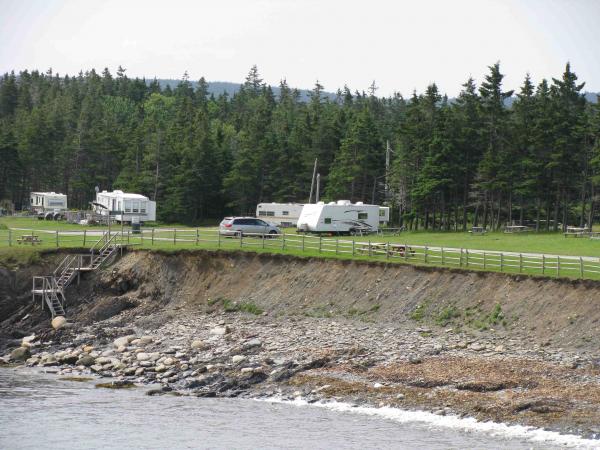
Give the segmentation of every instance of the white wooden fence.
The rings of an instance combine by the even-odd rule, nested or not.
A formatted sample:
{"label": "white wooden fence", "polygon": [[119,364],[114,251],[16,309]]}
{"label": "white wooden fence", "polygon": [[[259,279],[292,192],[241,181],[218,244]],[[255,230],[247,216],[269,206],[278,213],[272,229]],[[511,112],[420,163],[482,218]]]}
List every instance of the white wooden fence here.
{"label": "white wooden fence", "polygon": [[[124,229],[123,239],[130,245],[146,247],[171,248],[179,246],[183,248],[197,247],[216,249],[255,249],[259,251],[313,255],[336,255],[347,258],[380,260],[511,273],[536,274],[547,276],[600,279],[600,258],[596,257],[509,252],[420,245],[399,242],[395,237],[393,242],[383,242],[363,237],[354,239],[294,234],[265,235],[259,234],[245,234],[241,236],[222,236],[217,229],[196,228],[192,229],[160,228],[141,229],[136,235],[132,230]],[[90,229],[82,231],[12,230],[0,230],[0,246],[39,245],[45,247],[73,247],[90,246],[105,231]]]}

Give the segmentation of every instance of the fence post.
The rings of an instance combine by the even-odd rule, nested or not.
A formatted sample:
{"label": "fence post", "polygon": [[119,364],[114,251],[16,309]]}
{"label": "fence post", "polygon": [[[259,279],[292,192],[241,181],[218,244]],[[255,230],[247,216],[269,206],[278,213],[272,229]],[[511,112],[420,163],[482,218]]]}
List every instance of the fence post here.
{"label": "fence post", "polygon": [[486,254],[487,253],[483,252],[483,267],[485,271],[486,268]]}
{"label": "fence post", "polygon": [[155,230],[156,229],[152,228],[151,233],[151,244],[153,247],[154,243],[154,236]]}
{"label": "fence post", "polygon": [[12,231],[9,227],[8,232],[8,244],[10,248],[12,245]]}
{"label": "fence post", "polygon": [[220,229],[217,230],[218,240],[218,249],[220,249],[221,243],[221,236]]}
{"label": "fence post", "polygon": [[199,240],[199,230],[200,229],[196,228],[196,239],[195,244],[197,247]]}
{"label": "fence post", "polygon": [[368,241],[368,253],[369,257],[372,257],[372,248],[370,238]]}
{"label": "fence post", "polygon": [[240,230],[239,234],[240,240],[240,248],[243,248],[243,234]]}
{"label": "fence post", "polygon": [[306,234],[302,233],[302,252],[306,251],[305,250],[305,235]]}
{"label": "fence post", "polygon": [[519,257],[519,273],[522,273],[523,268],[523,264],[522,255],[520,252]]}
{"label": "fence post", "polygon": [[503,253],[500,253],[500,270],[502,273],[503,269]]}
{"label": "fence post", "polygon": [[459,267],[462,267],[462,260],[463,250],[464,249],[460,248],[459,261]]}
{"label": "fence post", "polygon": [[[59,232],[60,231],[56,230],[56,247],[59,247]],[[33,235],[33,230],[32,233]]]}
{"label": "fence post", "polygon": [[319,235],[319,253],[323,252],[322,251],[322,237],[323,236]]}
{"label": "fence post", "polygon": [[408,261],[409,248],[407,243],[405,243],[404,246],[404,253],[405,261]]}
{"label": "fence post", "polygon": [[176,230],[177,232],[176,228],[174,228],[173,233],[173,242],[175,246],[176,244]]}
{"label": "fence post", "polygon": [[339,239],[340,238],[336,237],[336,247],[335,251],[336,255],[339,253]]}
{"label": "fence post", "polygon": [[443,267],[445,264],[444,252],[444,248],[442,246],[441,249],[441,263]]}
{"label": "fence post", "polygon": [[265,249],[265,242],[266,236],[264,232],[263,231],[262,238],[262,249]]}
{"label": "fence post", "polygon": [[355,241],[356,240],[352,239],[352,255],[354,258],[355,254]]}
{"label": "fence post", "polygon": [[281,246],[282,251],[285,251],[285,232],[282,232],[281,236],[282,242],[282,248]]}
{"label": "fence post", "polygon": [[386,243],[386,259],[389,259],[390,255],[389,245],[389,241],[387,242]]}
{"label": "fence post", "polygon": [[86,235],[87,231],[88,230],[84,229],[83,240],[83,245],[85,248],[86,244]]}
{"label": "fence post", "polygon": [[557,271],[556,276],[559,277],[560,275],[560,256],[557,255]]}
{"label": "fence post", "polygon": [[427,263],[427,254],[428,248],[426,244],[424,247],[424,262]]}
{"label": "fence post", "polygon": [[580,259],[580,278],[583,278],[584,276],[584,269],[583,260],[581,256]]}
{"label": "fence post", "polygon": [[465,249],[465,267],[469,268],[469,249]]}
{"label": "fence post", "polygon": [[545,272],[545,255],[542,255],[542,273],[544,276]]}

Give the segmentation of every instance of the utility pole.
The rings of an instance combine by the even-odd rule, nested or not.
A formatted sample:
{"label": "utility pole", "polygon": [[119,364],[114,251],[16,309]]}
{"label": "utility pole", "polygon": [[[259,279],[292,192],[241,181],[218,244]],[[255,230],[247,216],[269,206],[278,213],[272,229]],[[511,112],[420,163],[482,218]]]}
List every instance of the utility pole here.
{"label": "utility pole", "polygon": [[389,140],[386,140],[386,160],[385,165],[386,163],[385,170],[385,201],[389,201],[389,177],[390,155],[390,149]]}
{"label": "utility pole", "polygon": [[315,203],[317,203],[319,202],[320,194],[320,174],[318,173],[316,177],[316,198]]}
{"label": "utility pole", "polygon": [[315,158],[315,162],[314,165],[312,178],[311,185],[310,193],[309,198],[309,203],[308,201],[309,205],[312,201],[313,192],[315,180],[316,175],[317,165],[318,158]]}

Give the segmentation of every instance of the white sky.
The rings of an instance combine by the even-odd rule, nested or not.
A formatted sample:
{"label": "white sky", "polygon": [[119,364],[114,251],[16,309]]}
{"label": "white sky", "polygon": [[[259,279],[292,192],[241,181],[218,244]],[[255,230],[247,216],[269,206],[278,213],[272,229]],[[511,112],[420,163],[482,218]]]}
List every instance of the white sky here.
{"label": "white sky", "polygon": [[396,91],[408,97],[414,88],[420,93],[434,80],[443,92],[454,97],[471,74],[479,83],[490,65],[500,60],[506,88],[518,88],[528,71],[538,83],[542,78],[559,77],[568,59],[588,91],[600,91],[600,0],[414,0],[410,1],[244,0],[209,1],[153,0],[0,0],[0,72],[37,69],[72,74],[95,67],[98,72],[107,66],[114,75],[119,64],[125,67],[128,75],[179,79],[186,70],[194,81],[204,76],[207,80],[241,82],[254,63],[266,82],[277,85],[283,77],[294,87],[311,88],[317,79],[331,92],[346,84],[353,90],[366,90],[374,79],[379,87],[377,95],[389,95]]}

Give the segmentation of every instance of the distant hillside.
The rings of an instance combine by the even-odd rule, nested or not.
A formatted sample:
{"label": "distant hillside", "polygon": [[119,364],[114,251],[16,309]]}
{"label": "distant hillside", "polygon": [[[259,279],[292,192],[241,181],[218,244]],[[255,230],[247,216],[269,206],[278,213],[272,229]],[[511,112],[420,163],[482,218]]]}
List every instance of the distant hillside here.
{"label": "distant hillside", "polygon": [[[217,96],[226,92],[230,96],[237,92],[240,87],[240,83],[216,81],[209,81],[208,84],[209,84],[208,88],[209,94],[213,94]],[[162,89],[169,85],[173,90],[181,80],[167,79],[157,79]],[[586,92],[585,95],[587,101],[591,103],[596,103],[600,93]],[[300,89],[300,100],[305,101],[309,100],[310,90],[304,89]],[[332,100],[336,98],[336,93],[326,92],[322,92],[323,96]],[[514,96],[509,98],[504,102],[509,108],[516,99]],[[276,96],[278,96],[280,91],[279,87],[272,86],[271,88]],[[197,85],[197,81],[190,81],[195,89]],[[450,98],[450,102],[454,102],[455,98]]]}
{"label": "distant hillside", "polygon": [[[216,96],[226,93],[231,96],[239,90],[241,83],[214,81],[208,81],[208,88],[209,94],[213,94]],[[167,79],[157,79],[162,89],[169,85],[173,90],[181,80]],[[304,89],[299,89],[301,102],[309,100],[310,90]],[[334,99],[336,94],[323,91],[322,96],[327,98]],[[271,87],[275,95],[278,96],[281,88],[272,85]],[[197,81],[189,81],[195,89],[197,85]],[[146,80],[149,82],[152,80]]]}

